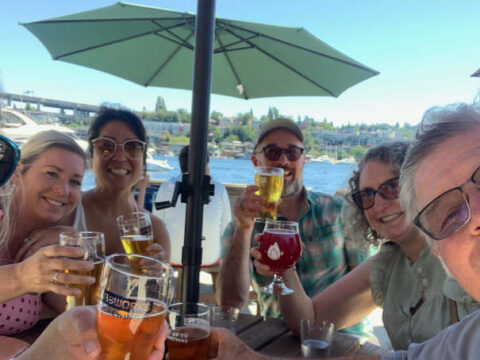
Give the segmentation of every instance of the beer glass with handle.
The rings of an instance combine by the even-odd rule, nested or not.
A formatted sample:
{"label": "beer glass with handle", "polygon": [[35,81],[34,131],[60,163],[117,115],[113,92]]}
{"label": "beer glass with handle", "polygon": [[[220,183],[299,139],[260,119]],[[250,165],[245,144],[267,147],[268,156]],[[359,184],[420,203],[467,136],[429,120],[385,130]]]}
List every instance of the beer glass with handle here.
{"label": "beer glass with handle", "polygon": [[77,296],[67,296],[66,299],[67,304],[66,309],[70,309],[76,306],[91,305],[95,305],[97,301],[100,277],[103,267],[105,256],[105,245],[104,234],[100,232],[78,231],[72,231],[68,232],[64,232],[59,235],[59,241],[60,245],[69,246],[77,246],[84,249],[84,255],[78,260],[86,260],[92,262],[94,265],[94,269],[87,272],[81,272],[69,270],[65,270],[65,273],[74,273],[80,275],[95,277],[96,280],[94,285],[80,284],[70,285],[76,287],[81,290],[81,295]]}
{"label": "beer glass with handle", "polygon": [[260,215],[260,219],[264,221],[267,219],[277,219],[277,205],[280,200],[283,188],[283,174],[284,172],[282,168],[270,167],[255,167],[255,174],[254,183],[260,189],[255,193],[264,197],[265,203],[264,209]]}
{"label": "beer glass with handle", "polygon": [[153,242],[153,231],[150,216],[147,212],[134,212],[128,215],[121,215],[116,220],[120,238],[124,249],[127,254],[133,254],[150,255],[147,249]]}
{"label": "beer glass with handle", "polygon": [[170,332],[166,343],[170,360],[207,360],[210,331],[210,310],[207,305],[196,303],[177,303],[170,306],[168,318],[170,327]]}
{"label": "beer glass with handle", "polygon": [[263,233],[257,237],[259,244],[258,249],[262,256],[261,261],[269,266],[274,273],[273,280],[270,284],[262,288],[262,291],[271,294],[276,294],[285,295],[294,292],[286,286],[283,281],[282,275],[287,269],[292,267],[299,260],[301,253],[301,246],[300,237],[298,231],[298,223],[289,221],[267,220],[265,226]]}
{"label": "beer glass with handle", "polygon": [[107,257],[101,279],[100,294],[97,305],[97,328],[101,351],[98,360],[147,360],[152,352],[156,338],[166,316],[172,295],[173,269],[168,265],[156,259],[136,254],[114,254]]}

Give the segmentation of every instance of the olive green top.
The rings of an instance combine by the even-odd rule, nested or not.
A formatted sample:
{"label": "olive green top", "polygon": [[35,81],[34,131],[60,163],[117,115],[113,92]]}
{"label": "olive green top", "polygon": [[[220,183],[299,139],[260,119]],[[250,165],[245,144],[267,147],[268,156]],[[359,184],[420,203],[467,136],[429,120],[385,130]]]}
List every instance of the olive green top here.
{"label": "olive green top", "polygon": [[[378,306],[383,307],[383,320],[385,329],[395,350],[408,348],[411,342],[419,343],[431,338],[451,323],[448,296],[456,301],[458,316],[459,320],[475,310],[480,309],[480,305],[470,296],[464,292],[453,278],[447,276],[440,262],[431,252],[427,244],[421,252],[417,261],[413,263],[404,253],[398,245],[391,242],[382,245],[371,264],[370,278],[373,300]],[[417,307],[424,293],[424,303]]]}

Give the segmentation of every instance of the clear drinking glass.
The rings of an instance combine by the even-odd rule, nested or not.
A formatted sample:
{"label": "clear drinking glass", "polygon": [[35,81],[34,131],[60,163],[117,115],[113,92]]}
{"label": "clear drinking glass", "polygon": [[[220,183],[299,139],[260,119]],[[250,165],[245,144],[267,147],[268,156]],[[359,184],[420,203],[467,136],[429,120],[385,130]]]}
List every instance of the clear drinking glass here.
{"label": "clear drinking glass", "polygon": [[261,220],[272,219],[277,219],[277,205],[280,200],[283,188],[283,176],[284,172],[282,168],[270,167],[255,167],[255,173],[254,184],[260,188],[256,193],[264,198],[265,202],[264,210],[262,211],[260,216]]}
{"label": "clear drinking glass", "polygon": [[213,307],[211,311],[211,327],[219,327],[226,328],[230,330],[234,333],[236,333],[237,327],[237,322],[240,311],[237,307],[223,306],[219,305]]}
{"label": "clear drinking glass", "polygon": [[334,329],[334,324],[328,321],[323,320],[319,321],[302,319],[300,323],[301,339],[301,349],[303,358],[330,358],[331,354],[332,341]]}
{"label": "clear drinking glass", "polygon": [[95,277],[96,280],[94,285],[80,284],[69,285],[75,287],[81,290],[81,294],[78,296],[67,296],[66,299],[67,303],[66,308],[67,310],[76,306],[91,305],[95,305],[96,304],[99,291],[99,282],[105,259],[105,245],[104,234],[100,232],[78,231],[72,231],[68,232],[64,232],[59,235],[59,241],[60,245],[69,246],[77,246],[84,249],[84,255],[77,260],[86,260],[92,262],[94,265],[94,270],[82,272],[65,269],[65,273],[73,273],[79,275]]}
{"label": "clear drinking glass", "polygon": [[170,360],[207,360],[207,356],[210,332],[210,310],[207,305],[196,303],[178,303],[170,305],[168,318],[170,327],[170,333],[166,342]]}
{"label": "clear drinking glass", "polygon": [[263,233],[259,235],[257,239],[259,243],[258,249],[262,256],[261,261],[269,266],[274,273],[273,280],[270,284],[262,288],[262,291],[271,294],[276,294],[285,295],[294,292],[286,286],[283,281],[282,275],[287,269],[293,267],[300,257],[301,251],[301,246],[300,237],[298,231],[298,223],[289,221],[267,220],[265,226]]}
{"label": "clear drinking glass", "polygon": [[124,249],[127,254],[133,254],[150,255],[147,249],[153,242],[153,231],[150,216],[147,212],[134,212],[128,215],[121,215],[116,220],[120,238]]}
{"label": "clear drinking glass", "polygon": [[148,360],[160,328],[166,316],[173,289],[173,276],[174,272],[171,266],[153,258],[140,255],[113,254],[107,257],[101,278],[100,295],[97,305],[97,330],[102,351],[98,358],[100,360]]}

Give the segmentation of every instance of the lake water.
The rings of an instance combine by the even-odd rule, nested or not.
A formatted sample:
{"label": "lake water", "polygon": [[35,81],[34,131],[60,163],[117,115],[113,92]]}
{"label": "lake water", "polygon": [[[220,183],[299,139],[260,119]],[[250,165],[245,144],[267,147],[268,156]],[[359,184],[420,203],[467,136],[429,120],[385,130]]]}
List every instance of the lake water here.
{"label": "lake water", "polygon": [[[307,162],[304,169],[304,184],[316,191],[332,194],[338,189],[342,187],[347,187],[347,181],[356,165],[345,163],[333,164],[321,162]],[[212,158],[210,161],[210,171],[212,178],[222,183],[247,184],[253,184],[254,173],[252,164],[250,160],[234,159],[220,159]],[[162,160],[167,160],[170,166],[175,168],[168,171],[159,171],[149,172],[151,179],[156,179],[167,180],[175,176],[180,173],[178,161],[178,158],[174,157],[154,156],[154,158]],[[83,185],[83,190],[87,190],[94,187],[94,177],[91,171],[88,170]]]}

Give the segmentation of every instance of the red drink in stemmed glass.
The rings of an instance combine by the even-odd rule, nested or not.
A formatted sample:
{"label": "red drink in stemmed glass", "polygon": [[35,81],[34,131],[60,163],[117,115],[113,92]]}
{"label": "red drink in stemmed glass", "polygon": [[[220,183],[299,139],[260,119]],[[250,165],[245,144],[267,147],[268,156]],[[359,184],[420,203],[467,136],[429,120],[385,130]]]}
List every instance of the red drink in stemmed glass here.
{"label": "red drink in stemmed glass", "polygon": [[283,272],[292,267],[299,260],[301,253],[301,248],[300,237],[298,231],[298,226],[297,222],[268,220],[267,219],[264,232],[258,237],[259,245],[258,249],[262,256],[261,262],[270,266],[271,270],[275,273],[271,284],[263,288],[263,291],[272,294],[288,294],[293,292],[291,289],[287,288],[283,282],[282,276]]}

